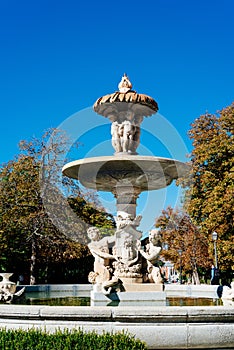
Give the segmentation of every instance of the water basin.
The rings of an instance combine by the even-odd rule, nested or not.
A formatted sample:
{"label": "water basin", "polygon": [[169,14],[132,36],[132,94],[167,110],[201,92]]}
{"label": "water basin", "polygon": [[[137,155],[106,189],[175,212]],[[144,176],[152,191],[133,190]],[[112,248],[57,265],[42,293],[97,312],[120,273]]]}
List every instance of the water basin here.
{"label": "water basin", "polygon": [[[15,304],[26,305],[38,305],[61,306],[89,306],[91,305],[89,296],[79,292],[75,295],[64,295],[64,293],[42,292],[26,292],[23,297],[20,298],[15,301]],[[222,306],[223,304],[221,299],[216,298],[182,297],[167,297],[165,304],[167,306]],[[119,306],[119,301],[111,301],[106,306]]]}

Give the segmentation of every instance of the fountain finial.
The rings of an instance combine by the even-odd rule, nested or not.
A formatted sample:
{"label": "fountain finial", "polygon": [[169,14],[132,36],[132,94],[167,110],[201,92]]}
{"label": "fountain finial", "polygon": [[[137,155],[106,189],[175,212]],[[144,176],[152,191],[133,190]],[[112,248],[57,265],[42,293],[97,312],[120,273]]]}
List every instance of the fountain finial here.
{"label": "fountain finial", "polygon": [[119,90],[121,93],[125,93],[131,90],[132,88],[132,84],[129,79],[127,75],[126,74],[125,72],[119,84],[118,85]]}

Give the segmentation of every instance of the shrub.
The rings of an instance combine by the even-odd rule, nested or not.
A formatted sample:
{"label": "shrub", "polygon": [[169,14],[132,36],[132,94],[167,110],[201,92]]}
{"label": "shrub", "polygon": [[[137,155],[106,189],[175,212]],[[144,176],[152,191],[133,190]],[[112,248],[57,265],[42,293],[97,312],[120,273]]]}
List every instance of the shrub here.
{"label": "shrub", "polygon": [[40,329],[34,329],[24,330],[20,329],[16,330],[12,330],[0,329],[0,349],[3,350],[58,350],[122,350],[143,350],[147,349],[146,345],[141,341],[135,338],[135,337],[124,332],[114,333],[109,333],[105,332],[100,335],[93,331],[87,333],[82,330],[56,330],[55,333],[49,333]]}

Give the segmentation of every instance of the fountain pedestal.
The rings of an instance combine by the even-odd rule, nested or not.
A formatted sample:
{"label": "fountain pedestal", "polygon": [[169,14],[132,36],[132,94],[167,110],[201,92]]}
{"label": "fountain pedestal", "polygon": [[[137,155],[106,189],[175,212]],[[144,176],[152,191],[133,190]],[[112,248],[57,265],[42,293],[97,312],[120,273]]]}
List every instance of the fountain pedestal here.
{"label": "fountain pedestal", "polygon": [[166,306],[166,295],[163,284],[145,283],[135,283],[130,279],[123,279],[124,292],[116,292],[108,294],[104,294],[102,290],[102,286],[94,285],[93,289],[90,295],[91,302],[91,306],[102,306],[113,305],[126,306],[145,306],[149,305],[154,306]]}

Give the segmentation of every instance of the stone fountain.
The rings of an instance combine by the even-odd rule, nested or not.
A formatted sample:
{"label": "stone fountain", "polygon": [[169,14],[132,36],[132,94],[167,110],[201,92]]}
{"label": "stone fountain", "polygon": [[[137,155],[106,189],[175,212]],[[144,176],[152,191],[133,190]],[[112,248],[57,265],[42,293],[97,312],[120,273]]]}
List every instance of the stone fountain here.
{"label": "stone fountain", "polygon": [[[65,175],[78,179],[86,187],[113,192],[117,201],[116,233],[107,237],[102,237],[97,229],[92,227],[87,231],[91,241],[89,245],[91,251],[95,258],[94,270],[89,277],[94,284],[94,289],[91,296],[96,304],[103,299],[115,295],[121,300],[128,300],[130,306],[120,305],[116,308],[111,306],[82,306],[77,307],[36,305],[0,305],[0,327],[8,329],[27,329],[40,327],[45,330],[51,332],[64,329],[69,330],[81,328],[85,331],[112,332],[124,331],[146,342],[148,349],[233,349],[234,343],[234,308],[229,306],[183,306],[155,306],[154,301],[163,297],[163,286],[160,276],[160,271],[157,260],[161,250],[160,236],[156,230],[149,233],[149,246],[143,247],[140,242],[142,233],[138,230],[141,218],[136,216],[136,201],[141,192],[162,188],[169,184],[187,171],[186,165],[175,160],[155,157],[138,156],[136,152],[140,134],[140,123],[143,117],[148,117],[157,112],[158,108],[156,102],[148,96],[139,94],[131,90],[131,84],[125,75],[119,85],[120,91],[100,98],[94,105],[95,111],[109,118],[112,123],[112,141],[116,154],[111,157],[102,157],[79,160],[65,165],[63,171]],[[216,286],[212,285],[171,285],[165,286],[173,289],[171,296],[199,296],[217,299]],[[66,291],[67,285],[42,286],[29,286],[45,290],[49,287]],[[74,290],[91,286],[77,285],[68,285]],[[2,285],[8,285],[7,277]],[[230,290],[227,297],[230,301]],[[117,293],[109,293],[116,289]],[[137,300],[136,305],[131,301]]]}
{"label": "stone fountain", "polygon": [[142,156],[137,154],[137,148],[140,143],[141,123],[145,117],[150,117],[158,112],[158,104],[154,99],[144,94],[140,94],[132,90],[132,85],[128,77],[124,74],[118,86],[120,90],[97,99],[93,107],[95,112],[109,119],[111,123],[112,145],[115,151],[114,155],[81,159],[67,164],[63,167],[63,174],[71,178],[78,179],[84,187],[101,191],[111,192],[116,199],[117,214],[116,219],[116,230],[114,235],[101,238],[98,228],[94,227],[89,228],[87,233],[90,239],[89,248],[95,259],[94,269],[89,275],[89,281],[95,285],[91,297],[96,302],[103,300],[103,296],[131,301],[132,299],[145,301],[150,300],[166,300],[163,290],[163,283],[158,262],[158,258],[162,249],[160,233],[156,230],[152,230],[149,234],[149,242],[145,247],[141,245],[142,232],[138,230],[141,220],[141,216],[136,216],[137,199],[143,191],[158,190],[171,184],[173,180],[185,174],[188,169],[186,164],[173,159],[150,156]]}
{"label": "stone fountain", "polygon": [[16,285],[14,282],[10,281],[10,277],[14,274],[12,273],[8,273],[4,272],[6,273],[0,273],[0,275],[2,278],[2,280],[0,282],[0,302],[6,303],[10,303],[15,299],[18,297],[19,297],[24,293],[25,287],[23,287],[18,291],[16,291],[17,286]]}

